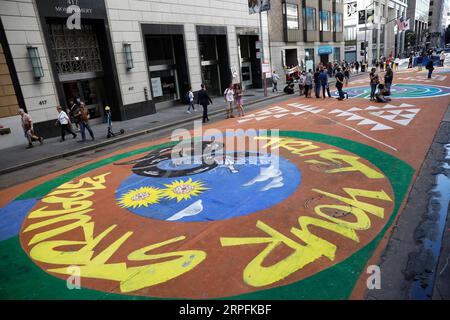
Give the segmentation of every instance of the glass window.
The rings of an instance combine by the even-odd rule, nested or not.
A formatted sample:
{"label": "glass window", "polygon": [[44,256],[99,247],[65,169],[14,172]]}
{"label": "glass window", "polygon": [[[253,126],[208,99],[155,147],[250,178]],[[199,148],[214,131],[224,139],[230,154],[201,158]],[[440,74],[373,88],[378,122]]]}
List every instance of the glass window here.
{"label": "glass window", "polygon": [[172,64],[174,63],[173,52],[173,47],[172,40],[170,36],[147,36],[146,39],[149,63],[149,65],[157,65]]}
{"label": "glass window", "polygon": [[344,36],[344,40],[347,41],[352,41],[356,40],[356,26],[346,26],[345,29]]}
{"label": "glass window", "polygon": [[286,4],[286,8],[287,28],[290,29],[299,29],[298,9],[298,6],[293,4]]}
{"label": "glass window", "polygon": [[306,7],[304,10],[305,15],[304,13],[305,19],[304,18],[305,27],[304,25],[305,30],[309,31],[313,31],[316,30],[316,9],[314,8]]}
{"label": "glass window", "polygon": [[331,16],[329,11],[320,11],[320,31],[331,31]]}
{"label": "glass window", "polygon": [[335,47],[334,50],[334,61],[339,62],[341,61],[340,52],[340,47]]}
{"label": "glass window", "polygon": [[343,30],[343,15],[340,13],[334,13],[333,16],[334,24],[333,26],[334,32],[342,32]]}
{"label": "glass window", "polygon": [[216,40],[215,36],[207,35],[202,35],[200,36],[199,37],[199,48],[201,59],[202,61],[206,61],[217,60],[216,41]]}

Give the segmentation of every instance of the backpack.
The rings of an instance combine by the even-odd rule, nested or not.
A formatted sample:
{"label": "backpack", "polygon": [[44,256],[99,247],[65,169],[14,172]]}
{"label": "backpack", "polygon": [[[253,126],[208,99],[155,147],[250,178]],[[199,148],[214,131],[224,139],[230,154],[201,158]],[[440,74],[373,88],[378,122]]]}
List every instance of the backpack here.
{"label": "backpack", "polygon": [[186,93],[185,94],[182,99],[182,102],[187,105],[189,105],[190,104],[189,91]]}

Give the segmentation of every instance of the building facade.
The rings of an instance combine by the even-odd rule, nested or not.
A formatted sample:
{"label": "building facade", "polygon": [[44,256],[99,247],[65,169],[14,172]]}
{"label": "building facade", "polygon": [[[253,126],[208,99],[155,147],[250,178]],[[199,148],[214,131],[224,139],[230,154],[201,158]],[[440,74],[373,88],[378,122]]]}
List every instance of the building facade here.
{"label": "building facade", "polygon": [[[0,149],[23,143],[24,139],[17,113],[17,107],[24,108],[34,119],[36,132],[47,137],[58,135],[55,123],[57,105],[67,106],[70,99],[80,99],[86,102],[93,122],[103,122],[105,105],[110,106],[114,120],[125,120],[154,113],[178,103],[190,86],[196,91],[205,83],[211,95],[221,95],[230,82],[241,82],[247,87],[262,87],[262,83],[259,39],[262,33],[268,40],[267,13],[262,14],[262,32],[258,14],[250,15],[247,0],[216,1],[204,0],[171,1],[163,0],[1,0],[0,5],[0,36],[1,42],[0,71],[0,126],[11,128],[11,134],[0,135]],[[264,41],[265,60],[270,60],[268,41]]]}
{"label": "building facade", "polygon": [[383,56],[387,57],[391,54],[396,56],[405,50],[404,43],[405,31],[398,30],[396,21],[400,17],[407,18],[407,0],[382,0],[378,1],[368,0],[346,0],[344,8],[344,28],[345,50],[345,59],[348,61],[364,61],[365,56],[369,63],[374,59]]}
{"label": "building facade", "polygon": [[445,47],[445,32],[447,25],[447,14],[450,8],[448,0],[431,0],[430,3],[429,12],[428,27],[430,36],[429,40],[431,47]]}
{"label": "building facade", "polygon": [[410,20],[410,29],[414,31],[416,35],[416,43],[411,45],[418,46],[423,45],[425,41],[428,28],[428,18],[430,6],[430,0],[409,0],[408,8],[407,12],[407,16]]}
{"label": "building facade", "polygon": [[268,15],[268,19],[271,59],[271,64],[274,70],[280,71],[287,67],[294,66],[300,66],[306,69],[313,69],[321,62],[325,63],[343,60],[344,56],[343,27],[343,5],[342,0],[335,1],[327,0],[311,1],[313,0],[282,0],[280,1],[272,1],[272,8]]}

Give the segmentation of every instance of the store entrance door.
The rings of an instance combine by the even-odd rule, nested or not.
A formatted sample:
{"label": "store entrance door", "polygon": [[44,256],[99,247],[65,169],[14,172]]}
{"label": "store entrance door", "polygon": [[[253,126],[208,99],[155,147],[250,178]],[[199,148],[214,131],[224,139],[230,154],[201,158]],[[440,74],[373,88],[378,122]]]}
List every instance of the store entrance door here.
{"label": "store entrance door", "polygon": [[221,90],[220,86],[219,67],[217,63],[205,64],[202,61],[202,68],[201,66],[203,83],[205,84],[206,88],[211,95],[217,95],[221,95],[220,89]]}
{"label": "store entrance door", "polygon": [[321,63],[324,63],[322,64],[327,65],[329,62],[329,55],[327,54],[322,54],[321,56],[320,54],[320,59]]}
{"label": "store entrance door", "polygon": [[[104,112],[103,98],[104,94],[104,90],[103,81],[100,79],[89,79],[87,80],[79,80],[63,82],[62,84],[63,86],[65,97],[68,104],[72,98],[75,102],[80,101],[84,101],[90,115],[90,120],[91,124],[102,123]],[[71,106],[66,106],[69,108]]]}

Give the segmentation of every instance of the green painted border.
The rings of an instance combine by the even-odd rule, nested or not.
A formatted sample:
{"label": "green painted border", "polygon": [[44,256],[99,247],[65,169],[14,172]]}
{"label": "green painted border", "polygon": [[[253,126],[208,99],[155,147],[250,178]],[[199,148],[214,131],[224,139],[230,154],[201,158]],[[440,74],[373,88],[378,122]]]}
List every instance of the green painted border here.
{"label": "green painted border", "polygon": [[[368,260],[372,255],[384,235],[395,219],[414,175],[415,170],[405,162],[393,156],[366,145],[342,138],[315,133],[306,132],[280,131],[280,136],[304,139],[330,144],[365,158],[380,169],[390,181],[395,194],[395,204],[393,213],[383,229],[371,242],[348,258],[310,277],[288,285],[230,297],[223,299],[274,300],[289,300],[306,299],[331,300],[348,299]],[[124,295],[102,292],[90,289],[68,290],[65,281],[48,274],[31,261],[20,245],[19,236],[0,242],[0,299],[73,299],[96,300],[106,299],[133,300],[166,300],[168,299]],[[16,200],[42,197],[58,186],[88,172],[119,160],[150,151],[158,148],[171,146],[176,144],[172,142],[135,150],[98,161],[67,173],[33,188],[21,195]]]}

